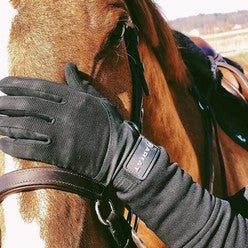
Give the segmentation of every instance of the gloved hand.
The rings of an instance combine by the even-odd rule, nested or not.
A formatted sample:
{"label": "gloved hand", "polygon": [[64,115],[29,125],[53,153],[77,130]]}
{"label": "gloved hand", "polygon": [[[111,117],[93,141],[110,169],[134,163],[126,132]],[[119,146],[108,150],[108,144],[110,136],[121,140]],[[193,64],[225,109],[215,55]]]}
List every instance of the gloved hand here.
{"label": "gloved hand", "polygon": [[80,73],[75,65],[69,63],[66,67],[65,73],[67,85],[55,83],[38,79],[8,77],[0,81],[0,90],[7,95],[0,97],[0,113],[4,116],[0,116],[0,133],[5,136],[0,141],[0,149],[15,157],[45,162],[73,171],[90,178],[106,186],[114,181],[114,186],[118,188],[123,185],[121,173],[125,173],[139,180],[143,180],[153,165],[159,153],[159,149],[144,138],[139,133],[131,124],[123,120],[109,101],[101,96],[88,81],[84,81]]}

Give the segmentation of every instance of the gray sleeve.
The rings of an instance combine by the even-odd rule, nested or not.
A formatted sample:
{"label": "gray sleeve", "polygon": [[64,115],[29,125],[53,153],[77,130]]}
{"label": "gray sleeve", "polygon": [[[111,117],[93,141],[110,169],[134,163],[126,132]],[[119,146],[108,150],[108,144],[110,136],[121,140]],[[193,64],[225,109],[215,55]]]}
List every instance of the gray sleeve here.
{"label": "gray sleeve", "polygon": [[131,179],[136,182],[134,187],[130,188],[124,192],[118,192],[117,194],[120,199],[128,204],[133,210],[147,225],[151,229],[165,242],[171,247],[182,247],[186,248],[197,247],[219,248],[220,247],[241,248],[248,247],[248,220],[241,216],[234,213],[231,208],[228,202],[215,197],[211,195],[198,184],[192,181],[192,178],[175,163],[171,164],[165,151],[162,149],[158,160],[146,179],[142,181],[135,179]]}

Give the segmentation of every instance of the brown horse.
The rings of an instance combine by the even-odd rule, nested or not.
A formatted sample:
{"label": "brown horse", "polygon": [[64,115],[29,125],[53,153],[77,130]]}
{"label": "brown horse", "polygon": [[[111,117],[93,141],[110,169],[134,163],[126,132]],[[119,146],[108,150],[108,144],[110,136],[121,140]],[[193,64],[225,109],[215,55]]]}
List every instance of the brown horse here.
{"label": "brown horse", "polygon": [[[67,62],[75,62],[80,69],[94,78],[93,85],[112,101],[125,118],[129,118],[132,106],[132,87],[131,76],[125,44],[121,39],[123,25],[136,26],[139,32],[140,40],[139,51],[145,67],[145,76],[149,86],[150,96],[144,98],[144,134],[154,142],[163,146],[167,149],[173,161],[177,161],[182,167],[190,173],[195,181],[205,184],[204,173],[205,163],[204,133],[201,116],[197,106],[188,91],[189,84],[188,73],[179,53],[170,28],[160,14],[154,3],[150,0],[87,0],[53,0],[12,0],[13,6],[17,9],[18,13],[13,22],[10,39],[9,52],[11,65],[10,69],[11,75],[43,78],[60,82],[64,82],[64,67]],[[7,248],[18,247],[54,248],[83,247],[109,247],[109,241],[105,231],[96,218],[91,201],[70,193],[47,189],[10,195],[2,202],[0,223],[1,233],[1,247]],[[238,146],[225,134],[220,130],[222,148],[227,168],[228,188],[229,193],[233,194],[248,183],[247,152]],[[1,174],[22,168],[37,167],[44,166],[44,164],[16,159],[1,153]],[[143,224],[139,228],[139,233],[147,247],[166,247]],[[219,187],[221,180],[221,173],[216,173],[215,193],[220,196],[222,191]],[[219,172],[217,164],[215,171]]]}

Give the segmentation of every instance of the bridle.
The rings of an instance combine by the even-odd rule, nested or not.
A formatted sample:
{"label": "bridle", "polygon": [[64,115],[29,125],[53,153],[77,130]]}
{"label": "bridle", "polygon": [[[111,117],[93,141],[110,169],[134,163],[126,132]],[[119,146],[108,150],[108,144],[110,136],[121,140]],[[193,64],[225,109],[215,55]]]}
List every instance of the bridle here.
{"label": "bridle", "polygon": [[[99,218],[100,222],[108,227],[115,241],[114,247],[133,248],[137,247],[136,243],[132,240],[137,238],[136,242],[139,243],[140,247],[146,247],[141,244],[131,227],[125,220],[123,216],[117,215],[110,200],[109,195],[104,186],[85,177],[69,171],[55,167],[36,167],[34,168],[22,169],[7,173],[0,177],[0,202],[2,202],[6,196],[12,193],[16,193],[40,189],[54,189],[74,193],[79,195],[96,201],[96,212]],[[144,76],[144,69],[138,51],[138,37],[135,29],[129,27],[125,27],[124,39],[125,41],[132,78],[133,94],[132,105],[131,122],[134,123],[137,129],[141,130],[142,126],[143,110],[143,91],[147,96],[149,93],[147,83]],[[109,217],[106,220],[101,217],[100,208],[101,201],[107,201],[111,209]],[[130,223],[133,214],[129,211],[128,218]],[[137,229],[137,220],[136,218],[135,225]]]}

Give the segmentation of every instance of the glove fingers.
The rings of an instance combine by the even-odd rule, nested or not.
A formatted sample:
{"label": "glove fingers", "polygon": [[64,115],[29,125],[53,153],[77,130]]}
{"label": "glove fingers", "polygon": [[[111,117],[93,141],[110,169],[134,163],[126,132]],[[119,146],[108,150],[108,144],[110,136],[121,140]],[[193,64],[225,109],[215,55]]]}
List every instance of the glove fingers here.
{"label": "glove fingers", "polygon": [[44,80],[29,78],[9,77],[7,77],[1,80],[0,81],[0,91],[4,93],[5,94],[13,96],[30,96],[37,97],[45,99],[56,102],[62,102],[63,100],[63,96],[67,94],[68,88],[67,86],[63,84],[59,84],[52,82]]}
{"label": "glove fingers", "polygon": [[51,143],[51,139],[48,136],[40,134],[41,133],[35,133],[28,130],[25,130],[16,128],[4,127],[0,127],[0,133],[2,136],[6,136],[11,139],[29,142],[35,143],[36,142],[44,144],[49,144]]}
{"label": "glove fingers", "polygon": [[61,111],[62,106],[58,103],[51,102],[43,99],[34,97],[18,96],[1,96],[0,99],[0,114],[11,116],[33,116],[44,119],[45,120],[49,122],[50,122],[54,119],[53,118],[56,113],[56,111]]}
{"label": "glove fingers", "polygon": [[[0,138],[0,150],[14,157],[38,161],[44,160],[42,161],[47,163],[50,161],[44,161],[45,153],[47,148],[44,144],[34,143],[34,141],[30,142],[29,140],[15,139],[6,138],[2,138],[1,140]],[[43,157],[43,159],[40,158]]]}
{"label": "glove fingers", "polygon": [[89,81],[83,79],[82,73],[80,72],[75,64],[74,64],[71,63],[66,65],[65,72],[66,80],[69,86],[77,89],[81,91],[92,95],[98,97],[102,98],[102,95],[91,85]]}
{"label": "glove fingers", "polygon": [[71,87],[77,89],[81,90],[85,89],[83,87],[82,81],[84,81],[76,65],[72,63],[70,63],[66,65],[65,70],[65,76],[67,84]]}
{"label": "glove fingers", "polygon": [[49,129],[50,124],[47,123],[43,120],[31,117],[2,117],[4,116],[0,117],[0,134],[6,136],[17,139],[17,138],[22,139],[39,140],[43,142],[50,142],[49,138],[46,134]]}

